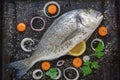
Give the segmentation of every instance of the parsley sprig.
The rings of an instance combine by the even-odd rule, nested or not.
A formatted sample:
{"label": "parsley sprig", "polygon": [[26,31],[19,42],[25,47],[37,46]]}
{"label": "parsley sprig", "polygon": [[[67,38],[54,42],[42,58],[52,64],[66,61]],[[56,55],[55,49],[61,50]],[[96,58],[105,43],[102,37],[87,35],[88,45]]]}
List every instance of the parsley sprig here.
{"label": "parsley sprig", "polygon": [[97,47],[95,49],[95,53],[96,57],[100,59],[101,58],[105,55],[104,53],[104,49],[105,49],[104,45],[100,42],[101,43],[98,43]]}
{"label": "parsley sprig", "polygon": [[[82,69],[83,75],[86,76],[92,73],[92,69],[98,69],[99,65],[100,64],[96,61],[91,62],[93,61],[85,61],[83,64]],[[104,52],[105,47],[104,46],[100,41],[95,49],[94,55],[98,58],[100,59],[101,58],[105,55]]]}
{"label": "parsley sprig", "polygon": [[50,77],[52,79],[56,78],[58,73],[57,69],[56,68],[52,68],[46,72],[46,75]]}
{"label": "parsley sprig", "polygon": [[92,61],[94,62],[88,61],[87,61],[83,63],[82,72],[83,70],[83,75],[86,76],[92,73],[92,69],[98,69],[99,66],[97,61]]}

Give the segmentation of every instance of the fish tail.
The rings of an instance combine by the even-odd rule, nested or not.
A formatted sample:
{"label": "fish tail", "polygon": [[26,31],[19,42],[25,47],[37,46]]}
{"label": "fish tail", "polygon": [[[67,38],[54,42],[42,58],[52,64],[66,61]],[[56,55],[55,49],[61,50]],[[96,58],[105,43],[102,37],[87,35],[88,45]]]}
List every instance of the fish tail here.
{"label": "fish tail", "polygon": [[28,59],[26,59],[14,62],[9,64],[9,68],[15,68],[13,69],[17,70],[16,77],[19,78],[20,78],[27,73],[27,72],[32,66],[33,65],[31,61],[29,61],[29,57]]}

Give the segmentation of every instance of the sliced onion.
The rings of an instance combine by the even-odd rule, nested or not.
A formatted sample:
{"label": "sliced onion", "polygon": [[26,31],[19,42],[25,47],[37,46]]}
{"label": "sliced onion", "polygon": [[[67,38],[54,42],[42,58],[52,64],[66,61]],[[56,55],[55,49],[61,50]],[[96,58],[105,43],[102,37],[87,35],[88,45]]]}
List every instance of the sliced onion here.
{"label": "sliced onion", "polygon": [[93,44],[95,41],[101,42],[104,47],[104,43],[101,39],[95,38],[97,39],[92,40],[91,44],[91,48],[95,51],[95,47],[94,49]]}
{"label": "sliced onion", "polygon": [[90,56],[86,56],[88,55],[84,56],[83,57],[83,61],[85,62],[90,60]]}
{"label": "sliced onion", "polygon": [[[68,68],[64,69],[63,74],[66,80],[78,80],[79,76],[79,73],[77,69],[73,67],[66,67]],[[77,75],[75,75],[77,76],[73,79],[68,78],[65,74],[66,70],[70,70],[69,69],[75,70]]]}
{"label": "sliced onion", "polygon": [[62,74],[60,69],[58,68],[56,68],[58,72],[58,76],[55,78],[53,78],[57,80],[61,77],[61,73]]}
{"label": "sliced onion", "polygon": [[[46,3],[43,9],[45,15],[50,18],[54,18],[58,16],[60,13],[60,6],[57,2],[53,1],[49,1],[51,2]],[[47,15],[46,9],[50,4],[54,4],[58,7],[58,11],[56,15],[51,16]]]}
{"label": "sliced onion", "polygon": [[[31,20],[30,25],[32,30],[37,31],[43,31],[41,30],[45,29],[45,21],[42,17],[36,16],[37,17],[33,17]],[[32,24],[34,23],[32,22],[36,19],[39,19],[43,21],[43,25],[42,28],[38,29],[35,29]]]}
{"label": "sliced onion", "polygon": [[56,65],[58,66],[62,66],[63,65],[65,61],[63,60],[59,60]]}
{"label": "sliced onion", "polygon": [[21,47],[23,50],[27,52],[31,52],[32,50],[33,49],[30,50],[26,49],[24,45],[26,41],[30,41],[34,44],[35,44],[33,40],[30,38],[24,38],[21,42]]}
{"label": "sliced onion", "polygon": [[[42,70],[38,69],[37,69],[35,70],[34,70],[32,75],[34,79],[41,79],[43,75],[43,74]],[[42,75],[38,76],[35,74],[37,73],[40,72],[41,74]]]}

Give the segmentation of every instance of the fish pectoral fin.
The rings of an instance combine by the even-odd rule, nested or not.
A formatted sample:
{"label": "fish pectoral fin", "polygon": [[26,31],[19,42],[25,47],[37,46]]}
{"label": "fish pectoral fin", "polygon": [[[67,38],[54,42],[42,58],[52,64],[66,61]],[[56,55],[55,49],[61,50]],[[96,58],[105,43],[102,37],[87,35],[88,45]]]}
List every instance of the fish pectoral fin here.
{"label": "fish pectoral fin", "polygon": [[78,35],[78,32],[79,34],[81,30],[77,28],[76,30],[75,30],[66,37],[61,43],[61,44],[73,38],[77,35]]}

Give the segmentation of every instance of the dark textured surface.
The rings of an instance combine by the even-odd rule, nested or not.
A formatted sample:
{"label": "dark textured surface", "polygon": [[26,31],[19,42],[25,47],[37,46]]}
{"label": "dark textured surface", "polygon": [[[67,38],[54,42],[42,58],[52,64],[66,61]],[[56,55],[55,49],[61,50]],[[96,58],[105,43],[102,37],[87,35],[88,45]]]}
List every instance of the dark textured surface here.
{"label": "dark textured surface", "polygon": [[[0,79],[2,80],[2,31],[3,23],[2,25],[3,21],[2,22],[3,18],[3,6],[4,5],[0,4],[0,38],[1,36],[0,42],[1,40],[0,47],[0,53],[1,51],[0,58],[0,65],[1,63],[0,68],[0,75],[1,73]],[[2,2],[2,0],[0,2],[1,4]]]}
{"label": "dark textured surface", "polygon": [[[46,30],[45,30],[41,32],[37,32],[37,33],[31,30],[30,26],[29,22],[30,23],[31,18],[37,15],[42,17],[45,19],[46,23],[46,29],[48,28],[53,21],[55,19],[51,19],[47,18],[41,10],[42,10],[45,3],[48,2],[47,0],[43,1],[36,0],[36,1],[29,0],[23,1],[18,0],[14,1],[4,1],[4,15],[3,13],[4,18],[3,37],[3,42],[2,51],[3,49],[2,56],[3,56],[2,61],[2,80],[16,80],[14,77],[15,74],[8,71],[7,67],[6,69],[8,63],[15,61],[23,59],[31,56],[32,52],[28,53],[25,52],[21,49],[20,44],[21,40],[26,37],[29,37],[33,39],[36,43],[36,46],[42,36]],[[80,79],[85,80],[118,80],[120,79],[119,74],[119,67],[120,61],[119,63],[120,54],[119,56],[120,52],[117,50],[119,49],[118,44],[119,44],[118,39],[118,33],[120,32],[118,28],[120,22],[119,13],[119,9],[118,4],[119,6],[119,1],[117,0],[94,0],[66,0],[66,2],[62,1],[56,0],[61,6],[61,11],[60,15],[70,10],[81,8],[90,8],[95,9],[103,13],[104,17],[104,19],[101,25],[106,25],[108,29],[109,32],[107,36],[103,38],[103,37],[98,36],[97,31],[95,31],[88,41],[87,44],[88,45],[87,50],[85,54],[88,54],[92,51],[90,47],[90,43],[94,38],[98,38],[102,39],[105,43],[106,47],[105,53],[106,53],[105,57],[103,59],[99,60],[100,64],[100,68],[99,69],[94,71],[93,74],[90,75],[84,78],[80,72]],[[67,56],[65,56],[53,61],[51,61],[52,65],[52,67],[55,67],[56,62],[60,59],[64,59],[66,62],[60,69],[62,70],[67,67],[70,66],[72,66],[72,61],[73,57]],[[40,68],[40,63],[42,62],[38,62],[29,70],[27,75],[26,75],[20,80],[33,80],[33,78],[31,76],[32,71],[35,69]],[[27,30],[25,33],[21,33],[17,32],[16,27],[17,24],[22,21],[26,23],[27,25]],[[44,76],[43,77],[41,80],[50,80],[48,77]],[[62,74],[61,80],[65,80]]]}

